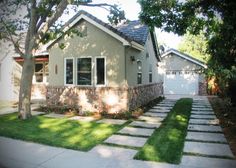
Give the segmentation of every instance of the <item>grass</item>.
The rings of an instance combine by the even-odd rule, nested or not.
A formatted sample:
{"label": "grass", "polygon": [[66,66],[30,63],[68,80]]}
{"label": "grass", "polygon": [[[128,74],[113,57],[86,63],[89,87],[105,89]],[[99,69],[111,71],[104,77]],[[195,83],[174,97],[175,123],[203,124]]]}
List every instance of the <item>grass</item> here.
{"label": "grass", "polygon": [[163,162],[178,164],[179,164],[183,153],[183,148],[185,139],[187,132],[188,123],[190,116],[192,103],[192,99],[186,98],[184,98],[177,101],[177,102],[166,118],[163,122],[163,124],[157,129],[154,132],[140,151],[136,154],[135,159],[144,160]]}
{"label": "grass", "polygon": [[23,121],[18,119],[16,113],[12,114],[4,115],[0,117],[0,136],[4,136],[23,140],[36,142],[53,146],[61,147],[78,150],[87,151],[96,145],[101,143],[108,137],[123,127],[123,125],[120,126],[100,123],[92,122],[84,122],[74,121],[66,119],[59,119],[49,118],[42,116],[32,117],[31,119]]}

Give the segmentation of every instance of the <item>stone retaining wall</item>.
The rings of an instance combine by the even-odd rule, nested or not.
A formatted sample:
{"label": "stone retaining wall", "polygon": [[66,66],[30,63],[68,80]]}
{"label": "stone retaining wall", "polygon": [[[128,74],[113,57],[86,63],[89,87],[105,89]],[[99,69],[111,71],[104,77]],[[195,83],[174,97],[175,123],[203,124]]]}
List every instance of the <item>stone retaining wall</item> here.
{"label": "stone retaining wall", "polygon": [[97,87],[99,88],[91,87],[67,86],[47,86],[47,92],[46,96],[47,100],[47,106],[65,106],[78,109],[81,111],[98,112],[105,111],[111,113],[123,112],[128,110],[132,110],[154,99],[159,96],[163,93],[162,83],[158,84],[153,84],[127,88],[125,87]]}

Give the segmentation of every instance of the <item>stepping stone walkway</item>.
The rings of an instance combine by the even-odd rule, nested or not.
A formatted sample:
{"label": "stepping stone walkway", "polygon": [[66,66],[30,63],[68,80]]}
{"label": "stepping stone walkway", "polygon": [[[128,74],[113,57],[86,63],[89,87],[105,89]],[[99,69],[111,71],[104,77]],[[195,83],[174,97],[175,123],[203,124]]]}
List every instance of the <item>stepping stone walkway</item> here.
{"label": "stepping stone walkway", "polygon": [[44,115],[45,117],[56,118],[66,118],[66,115],[62,114],[51,113],[49,114]]}
{"label": "stepping stone walkway", "polygon": [[32,116],[42,115],[46,113],[45,112],[33,111],[31,111]]}
{"label": "stepping stone walkway", "polygon": [[127,120],[123,120],[113,119],[102,119],[96,122],[99,123],[104,123],[108,124],[121,125],[127,122]]}
{"label": "stepping stone walkway", "polygon": [[73,117],[68,118],[71,120],[86,121],[85,122],[95,121],[96,119],[97,118],[86,116],[75,116]]}
{"label": "stepping stone walkway", "polygon": [[136,147],[142,147],[144,145],[148,138],[139,137],[135,137],[122,135],[112,135],[112,136],[105,140],[104,142],[107,143],[121,145]]}
{"label": "stepping stone walkway", "polygon": [[151,136],[154,131],[154,129],[140,128],[129,127],[125,127],[118,132],[119,133],[132,135],[145,136]]}
{"label": "stepping stone walkway", "polygon": [[[189,166],[206,167],[235,167],[236,165],[236,160],[225,159],[226,157],[234,159],[234,156],[230,149],[230,148],[220,126],[219,125],[219,121],[216,117],[212,109],[208,100],[207,99],[203,101],[194,100],[193,105],[195,106],[192,110],[189,122],[188,130],[184,147],[184,154],[181,161],[181,165],[188,167]],[[196,104],[199,104],[199,107],[196,107]],[[209,109],[204,106],[209,106]]]}
{"label": "stepping stone walkway", "polygon": [[[157,128],[161,125],[161,121],[165,118],[170,110],[166,110],[164,105],[168,103],[168,106],[174,106],[174,102],[170,102],[166,103],[162,103],[162,108],[165,110],[161,110],[161,114],[158,109],[153,108],[148,111],[138,118],[138,120],[143,120],[141,121],[137,121],[137,120],[130,123],[118,132],[118,135],[113,135],[104,141],[106,143],[118,145],[134,147],[141,147],[145,144],[147,140],[152,134],[155,130]],[[159,104],[158,103],[155,107],[159,106]],[[170,108],[172,107],[167,107]]]}

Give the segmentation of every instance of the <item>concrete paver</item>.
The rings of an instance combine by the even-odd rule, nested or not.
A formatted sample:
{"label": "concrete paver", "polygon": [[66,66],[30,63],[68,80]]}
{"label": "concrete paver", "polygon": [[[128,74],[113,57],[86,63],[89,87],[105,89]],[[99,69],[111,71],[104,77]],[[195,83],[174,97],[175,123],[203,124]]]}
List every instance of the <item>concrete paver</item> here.
{"label": "concrete paver", "polygon": [[162,124],[160,123],[149,123],[141,121],[134,121],[130,123],[129,126],[134,126],[148,128],[157,128]]}
{"label": "concrete paver", "polygon": [[156,105],[157,106],[153,106],[152,109],[158,109],[169,110],[173,108],[171,107],[163,107]]}
{"label": "concrete paver", "polygon": [[226,143],[227,141],[224,136],[224,134],[218,133],[208,133],[204,132],[206,133],[198,132],[188,132],[186,138],[188,140],[193,140],[206,141],[217,142]]}
{"label": "concrete paver", "polygon": [[63,114],[50,113],[50,114],[43,115],[46,117],[57,118],[65,118],[67,116]]}
{"label": "concrete paver", "polygon": [[218,125],[219,124],[219,120],[217,119],[211,119],[213,120],[209,119],[190,119],[189,122],[191,124],[197,124],[201,125],[199,124],[210,125]]}
{"label": "concrete paver", "polygon": [[214,115],[205,115],[195,114],[191,114],[190,118],[201,119],[216,119],[216,116]]}
{"label": "concrete paver", "polygon": [[31,111],[32,116],[42,115],[46,113],[45,112],[33,111]]}
{"label": "concrete paver", "polygon": [[192,114],[205,115],[215,115],[213,111],[196,111],[192,110],[191,113]]}
{"label": "concrete paver", "polygon": [[102,119],[96,122],[99,123],[104,123],[117,125],[121,125],[127,122],[127,120],[112,119]]}
{"label": "concrete paver", "polygon": [[154,131],[154,129],[139,128],[129,127],[125,127],[118,132],[119,133],[134,135],[147,136],[151,136]]}
{"label": "concrete paver", "polygon": [[72,120],[84,121],[88,122],[97,120],[95,119],[97,118],[86,116],[75,116],[71,117],[68,119]]}
{"label": "concrete paver", "polygon": [[105,140],[104,142],[114,144],[120,145],[124,145],[134,147],[142,147],[144,145],[148,138],[139,137],[135,137],[122,135],[112,135],[112,136]]}
{"label": "concrete paver", "polygon": [[234,156],[231,151],[229,147],[229,145],[225,144],[208,143],[204,142],[205,143],[199,142],[192,142],[186,141],[184,147],[184,152],[198,154],[213,156],[223,156],[230,157],[234,158]]}
{"label": "concrete paver", "polygon": [[162,113],[166,113],[170,112],[170,110],[162,109],[152,109],[154,108],[151,109],[147,112],[153,112]]}
{"label": "concrete paver", "polygon": [[143,116],[138,117],[139,120],[145,120],[146,122],[153,123],[157,123],[163,121],[163,118],[157,117]]}
{"label": "concrete paver", "polygon": [[220,126],[216,126],[210,125],[209,126],[205,125],[194,125],[190,124],[188,127],[188,130],[195,131],[200,131],[204,132],[202,131],[213,132],[222,132],[222,128]]}
{"label": "concrete paver", "polygon": [[146,116],[157,117],[164,118],[169,114],[165,113],[157,113],[149,112],[145,112],[147,113],[142,114]]}
{"label": "concrete paver", "polygon": [[9,107],[10,108],[4,108],[0,110],[0,115],[3,115],[12,113],[17,112],[18,109],[17,108],[13,108]]}
{"label": "concrete paver", "polygon": [[207,157],[193,156],[184,156],[183,155],[182,160],[180,165],[190,166],[195,165],[199,167],[200,168],[235,168],[236,166],[236,161],[234,160],[227,159],[211,158]]}
{"label": "concrete paver", "polygon": [[213,111],[213,109],[211,108],[196,108],[192,107],[192,110],[199,111]]}

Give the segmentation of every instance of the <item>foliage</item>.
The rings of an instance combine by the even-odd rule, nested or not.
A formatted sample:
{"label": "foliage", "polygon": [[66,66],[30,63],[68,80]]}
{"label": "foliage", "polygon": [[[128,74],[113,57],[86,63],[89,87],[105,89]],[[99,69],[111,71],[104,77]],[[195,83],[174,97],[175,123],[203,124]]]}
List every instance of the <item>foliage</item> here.
{"label": "foliage", "polygon": [[204,35],[201,31],[199,35],[193,35],[188,32],[184,35],[183,41],[179,44],[178,49],[180,51],[184,53],[188,54],[193,57],[205,63],[210,59],[210,55],[208,54],[207,53],[207,49],[208,45],[207,44],[207,40]]}
{"label": "foliage", "polygon": [[36,142],[49,145],[85,151],[89,150],[98,144],[102,143],[104,140],[123,127],[123,126],[112,125],[108,124],[102,124],[94,122],[84,122],[74,121],[66,119],[59,119],[49,118],[42,116],[32,117],[32,120],[23,121],[18,119],[16,114],[7,114],[9,115],[0,116],[0,135],[17,139],[21,139],[23,140]]}
{"label": "foliage", "polygon": [[168,114],[167,118],[163,121],[162,125],[157,129],[155,131],[142,148],[136,155],[135,157],[136,159],[145,160],[164,162],[179,164],[181,159],[184,145],[185,137],[187,133],[188,122],[191,114],[192,99],[187,98],[183,98],[183,99],[178,100],[174,107],[173,108]]}
{"label": "foliage", "polygon": [[207,53],[211,54],[211,58],[208,62],[208,71],[205,73],[210,77],[215,76],[220,87],[222,95],[229,95],[228,91],[228,87],[236,77],[236,21],[235,23],[236,17],[236,1],[228,0],[193,0],[189,1],[171,0],[139,0],[142,10],[140,14],[140,18],[147,24],[152,27],[156,26],[168,32],[173,32],[183,36],[187,32],[196,35],[203,31],[206,38],[208,42]]}

